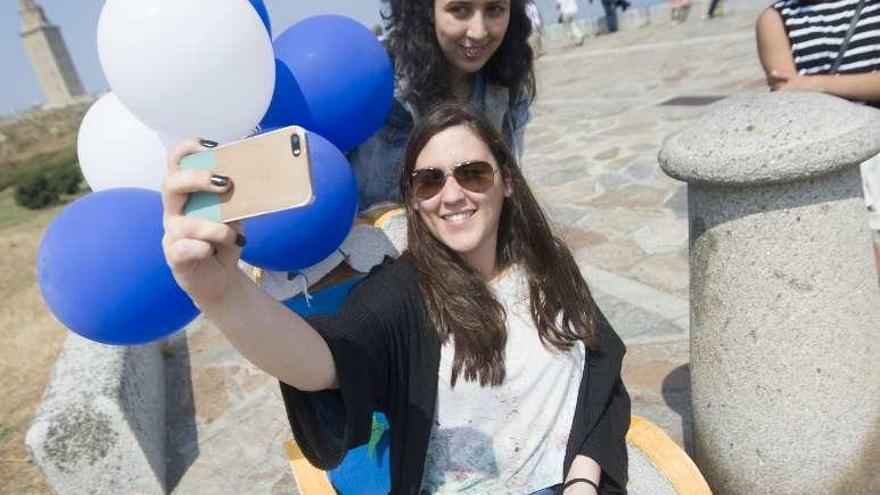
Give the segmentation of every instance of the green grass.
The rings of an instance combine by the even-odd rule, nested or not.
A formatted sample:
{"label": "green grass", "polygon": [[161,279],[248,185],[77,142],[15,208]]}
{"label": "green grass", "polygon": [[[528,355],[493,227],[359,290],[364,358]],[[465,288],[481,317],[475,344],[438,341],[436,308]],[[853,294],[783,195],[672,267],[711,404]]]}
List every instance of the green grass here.
{"label": "green grass", "polygon": [[41,216],[48,216],[53,217],[65,206],[76,199],[88,193],[88,189],[81,188],[81,190],[78,194],[71,196],[65,196],[62,200],[60,204],[37,210],[30,210],[22,207],[16,204],[14,198],[14,192],[13,188],[8,188],[4,190],[0,190],[0,231],[18,226],[19,225]]}
{"label": "green grass", "polygon": [[58,167],[67,164],[77,164],[77,159],[75,147],[71,146],[52,153],[41,154],[29,159],[18,162],[10,162],[0,163],[0,190],[4,190],[14,185],[19,178],[30,172],[42,169],[49,169]]}
{"label": "green grass", "polygon": [[30,210],[16,204],[14,196],[15,185],[18,180],[30,173],[42,171],[50,174],[54,171],[66,167],[78,167],[75,148],[71,146],[56,152],[43,154],[18,162],[10,162],[0,163],[0,230],[11,228],[41,216],[49,215],[54,216],[59,208],[80,196],[88,190],[84,180],[81,184],[80,192],[71,196],[63,195],[59,204],[38,210]]}
{"label": "green grass", "polygon": [[13,427],[4,424],[0,424],[0,443],[5,442],[7,437],[13,433]]}
{"label": "green grass", "polygon": [[0,192],[0,230],[10,228],[25,222],[40,213],[38,211],[28,210],[16,204],[14,199],[13,188],[6,188]]}

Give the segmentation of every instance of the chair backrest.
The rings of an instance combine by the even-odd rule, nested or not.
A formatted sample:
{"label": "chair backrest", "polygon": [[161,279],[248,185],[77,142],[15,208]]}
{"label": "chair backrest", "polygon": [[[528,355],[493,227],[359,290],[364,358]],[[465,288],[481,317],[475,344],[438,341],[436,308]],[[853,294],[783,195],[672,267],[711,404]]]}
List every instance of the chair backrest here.
{"label": "chair backrest", "polygon": [[[697,467],[684,451],[661,429],[644,418],[633,415],[627,437],[627,447],[630,454],[630,495],[711,495],[711,490]],[[369,443],[349,451],[341,465],[328,473],[312,467],[292,440],[285,444],[288,460],[301,495],[372,495],[388,493],[390,489],[389,468],[389,454],[390,446],[387,420],[377,412],[373,419],[373,434]],[[309,296],[301,294],[282,303],[302,316],[336,312],[361,277],[341,280],[335,280]],[[405,248],[405,214],[402,208],[393,206],[374,209],[362,220],[382,229],[400,252]],[[657,479],[663,481],[663,486],[653,486]],[[649,469],[649,474],[635,469]]]}
{"label": "chair backrest", "polygon": [[[687,495],[712,495],[711,490],[697,467],[689,457],[663,430],[644,418],[632,416],[630,429],[627,434],[627,445],[631,459],[629,492],[633,495],[659,495],[664,494]],[[310,465],[294,442],[285,444],[289,461],[301,495],[341,495],[380,494],[388,492],[388,485],[376,484],[377,477],[387,476],[387,446],[384,453],[370,456],[366,445],[350,451],[342,465],[329,474]],[[639,470],[646,468],[652,472],[646,472]]]}

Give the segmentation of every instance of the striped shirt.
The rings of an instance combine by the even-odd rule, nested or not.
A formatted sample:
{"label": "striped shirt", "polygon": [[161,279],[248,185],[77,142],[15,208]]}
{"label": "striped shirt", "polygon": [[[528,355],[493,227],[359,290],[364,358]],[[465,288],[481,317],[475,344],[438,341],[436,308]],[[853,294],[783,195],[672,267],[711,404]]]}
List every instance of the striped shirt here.
{"label": "striped shirt", "polygon": [[[790,41],[795,65],[799,74],[806,75],[829,74],[837,57],[843,40],[849,28],[859,0],[808,1],[802,0],[779,0],[772,6],[781,16]],[[871,72],[880,68],[880,0],[866,0],[859,21],[837,72],[841,74],[853,74]]]}

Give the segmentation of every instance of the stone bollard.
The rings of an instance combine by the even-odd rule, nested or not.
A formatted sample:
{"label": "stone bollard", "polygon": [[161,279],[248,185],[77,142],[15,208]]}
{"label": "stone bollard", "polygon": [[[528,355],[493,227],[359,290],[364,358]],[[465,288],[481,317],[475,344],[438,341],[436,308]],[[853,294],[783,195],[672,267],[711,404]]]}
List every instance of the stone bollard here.
{"label": "stone bollard", "polygon": [[54,366],[41,405],[26,436],[26,444],[53,492],[59,494],[95,494],[105,495],[124,494],[159,495],[165,493],[165,402],[164,361],[157,344],[126,347],[97,344],[70,333]]}
{"label": "stone bollard", "polygon": [[768,93],[731,99],[681,133],[668,137],[660,153],[661,168],[670,176],[687,182],[690,229],[691,356],[695,459],[715,492],[722,495],[799,495],[809,493],[848,495],[880,494],[880,334],[880,298],[857,165],[880,151],[880,111],[819,93]]}

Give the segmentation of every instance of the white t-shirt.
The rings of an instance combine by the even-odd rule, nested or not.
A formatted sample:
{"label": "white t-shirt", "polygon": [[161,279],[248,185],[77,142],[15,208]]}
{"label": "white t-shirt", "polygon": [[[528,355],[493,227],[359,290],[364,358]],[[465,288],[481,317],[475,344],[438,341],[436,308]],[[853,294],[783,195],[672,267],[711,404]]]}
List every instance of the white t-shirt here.
{"label": "white t-shirt", "polygon": [[557,0],[557,4],[560,14],[575,16],[578,12],[578,5],[576,0]]}
{"label": "white t-shirt", "polygon": [[514,265],[490,284],[507,315],[508,333],[505,355],[506,378],[502,386],[482,388],[478,382],[469,382],[460,377],[454,389],[450,388],[451,369],[454,353],[453,339],[442,347],[436,412],[429,442],[422,491],[431,494],[525,494],[563,482],[563,464],[585,361],[584,344],[577,344],[568,352],[547,349],[541,343],[529,311],[528,285],[524,270]]}

